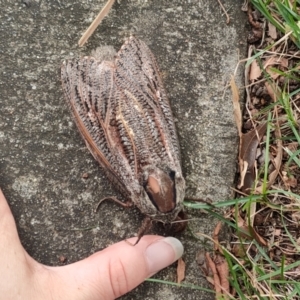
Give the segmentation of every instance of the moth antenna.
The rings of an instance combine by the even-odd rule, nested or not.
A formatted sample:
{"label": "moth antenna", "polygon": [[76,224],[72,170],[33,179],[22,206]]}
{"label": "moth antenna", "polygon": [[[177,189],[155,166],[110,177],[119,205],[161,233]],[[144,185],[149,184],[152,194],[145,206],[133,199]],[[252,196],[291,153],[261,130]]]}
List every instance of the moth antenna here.
{"label": "moth antenna", "polygon": [[92,23],[85,32],[80,39],[78,44],[79,44],[80,47],[84,45],[89,38],[93,33],[104,18],[109,12],[111,8],[115,1],[116,0],[108,0],[108,1],[106,4],[97,16]]}

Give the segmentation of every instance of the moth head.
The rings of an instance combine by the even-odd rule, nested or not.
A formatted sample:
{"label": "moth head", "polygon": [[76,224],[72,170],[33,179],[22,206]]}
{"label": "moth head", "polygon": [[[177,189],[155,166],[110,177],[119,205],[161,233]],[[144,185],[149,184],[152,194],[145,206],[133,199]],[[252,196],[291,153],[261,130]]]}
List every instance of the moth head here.
{"label": "moth head", "polygon": [[176,198],[175,175],[175,171],[165,171],[158,168],[153,168],[147,175],[146,182],[144,186],[146,192],[150,200],[159,212],[164,213],[168,213],[173,211],[176,206]]}

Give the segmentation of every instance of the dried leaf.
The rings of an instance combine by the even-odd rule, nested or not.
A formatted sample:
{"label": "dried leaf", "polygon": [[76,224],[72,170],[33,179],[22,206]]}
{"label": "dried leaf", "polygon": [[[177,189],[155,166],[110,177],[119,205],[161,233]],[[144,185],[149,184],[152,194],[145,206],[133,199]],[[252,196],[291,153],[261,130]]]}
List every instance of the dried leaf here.
{"label": "dried leaf", "polygon": [[278,237],[282,234],[282,230],[280,229],[275,229],[274,232],[274,236],[278,236]]}
{"label": "dried leaf", "polygon": [[182,258],[180,258],[178,259],[177,272],[177,283],[179,284],[184,280],[185,276],[185,263]]}
{"label": "dried leaf", "polygon": [[277,30],[275,26],[270,22],[268,22],[268,32],[270,37],[274,40],[278,39],[277,38]]}
{"label": "dried leaf", "polygon": [[286,146],[289,150],[293,152],[297,151],[298,147],[299,147],[299,143],[297,142],[291,142],[286,145]]}
{"label": "dried leaf", "polygon": [[[245,222],[243,218],[241,217],[240,212],[237,217],[237,218],[236,222],[238,227],[244,226],[243,225]],[[234,214],[235,216],[235,213]]]}
{"label": "dried leaf", "polygon": [[287,189],[290,189],[290,187],[295,188],[297,187],[297,179],[293,176],[288,177],[287,174],[287,173],[283,176],[282,177],[283,181]]}
{"label": "dried leaf", "polygon": [[274,80],[278,78],[281,75],[273,70],[272,71],[272,67],[276,66],[280,66],[282,68],[286,69],[288,66],[288,61],[286,58],[282,57],[275,56],[271,56],[265,61],[263,66],[266,71]]}
{"label": "dried leaf", "polygon": [[222,295],[221,289],[221,285],[219,277],[216,269],[216,265],[215,264],[211,258],[209,253],[206,253],[206,258],[207,264],[213,275],[213,282],[211,282],[214,286],[216,293],[216,299]]}
{"label": "dried leaf", "polygon": [[248,249],[250,245],[248,244],[244,244],[246,245],[239,243],[235,243],[237,244],[234,244],[231,250],[231,251],[236,257],[240,257],[241,258],[245,256]]}
{"label": "dried leaf", "polygon": [[[239,160],[243,162],[243,169],[239,171],[246,174],[242,179],[239,188],[243,188],[243,192],[249,192],[252,186],[255,179],[255,173],[254,168],[257,148],[261,139],[264,136],[266,129],[267,122],[259,126],[254,130],[242,135],[242,138],[240,142],[240,147]],[[245,162],[247,163],[247,171],[244,170]]]}
{"label": "dried leaf", "polygon": [[266,246],[267,244],[267,243],[256,231],[253,226],[249,225],[251,226],[248,225],[248,221],[243,219],[240,215],[238,215],[237,224],[238,228],[237,235],[242,238],[246,239],[251,240],[254,238],[260,245]]}
{"label": "dried leaf", "polygon": [[261,246],[268,246],[268,244],[266,240],[260,235],[258,233],[254,228],[250,226],[249,228],[252,236]]}
{"label": "dried leaf", "polygon": [[277,56],[272,56],[268,57],[264,62],[263,65],[264,69],[265,69],[270,66],[273,66],[277,64],[276,61],[278,58]]}
{"label": "dried leaf", "polygon": [[243,224],[238,227],[238,231],[236,233],[239,237],[245,239],[250,240],[252,239],[250,231],[248,226],[244,224],[246,223],[244,222]]}
{"label": "dried leaf", "polygon": [[295,211],[297,212],[293,212],[291,216],[293,221],[297,223],[299,223],[300,221],[300,211]]}
{"label": "dried leaf", "polygon": [[266,246],[268,245],[265,239],[257,233],[257,231],[253,228],[255,227],[249,226],[244,224],[243,226],[239,227],[238,236],[239,236],[246,239],[250,240],[254,239],[262,246]]}
{"label": "dried leaf", "polygon": [[280,57],[278,60],[279,64],[280,62],[280,67],[285,68],[287,69],[289,64],[289,60],[288,59],[284,57]]}
{"label": "dried leaf", "polygon": [[256,60],[253,60],[253,61],[250,66],[249,79],[252,82],[257,79],[261,76],[261,70]]}
{"label": "dried leaf", "polygon": [[273,80],[276,80],[280,75],[280,74],[272,69],[272,67],[267,67],[266,70],[266,72],[270,75]]}
{"label": "dried leaf", "polygon": [[272,56],[267,59],[266,60],[263,65],[264,69],[265,69],[270,66],[280,66],[284,68],[287,68],[288,66],[288,59],[285,58],[280,56],[281,57],[276,56]]}
{"label": "dried leaf", "polygon": [[270,83],[266,81],[265,84],[266,88],[268,92],[268,93],[273,101],[274,102],[278,101],[277,100],[277,95],[278,87],[274,82]]}
{"label": "dried leaf", "polygon": [[229,269],[228,264],[224,257],[222,255],[218,254],[214,257],[214,262],[219,276],[222,292],[224,294],[229,294],[230,292],[230,287],[228,279],[229,277]]}

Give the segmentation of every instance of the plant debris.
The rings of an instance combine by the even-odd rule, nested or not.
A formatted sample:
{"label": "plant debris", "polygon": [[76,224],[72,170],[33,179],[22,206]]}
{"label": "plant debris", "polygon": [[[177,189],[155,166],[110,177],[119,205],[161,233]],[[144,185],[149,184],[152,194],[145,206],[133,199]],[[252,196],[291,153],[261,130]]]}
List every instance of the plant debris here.
{"label": "plant debris", "polygon": [[[247,274],[252,288],[269,299],[300,299],[300,293],[293,289],[293,283],[297,284],[300,279],[300,188],[298,184],[300,177],[300,50],[297,30],[292,30],[298,26],[293,26],[292,19],[299,20],[300,8],[299,2],[293,1],[268,1],[252,0],[254,6],[248,5],[247,15],[253,31],[248,39],[250,45],[245,77],[246,99],[244,115],[239,114],[239,101],[237,89],[232,79],[231,88],[233,96],[234,114],[240,138],[239,165],[239,194],[249,200],[233,207],[227,215],[231,221],[235,223],[236,230],[233,234],[230,250],[241,270]],[[245,298],[254,297],[251,293],[247,294],[249,283],[243,285],[237,283]],[[235,274],[237,281],[242,280]]]}
{"label": "plant debris", "polygon": [[177,270],[177,283],[179,284],[184,280],[185,276],[185,267],[186,267],[185,263],[182,258],[180,258],[178,259]]}
{"label": "plant debris", "polygon": [[220,246],[219,239],[219,235],[222,225],[220,221],[216,226],[212,236],[212,240],[214,243],[214,253],[213,257],[209,252],[205,252],[202,250],[198,252],[196,257],[196,261],[199,266],[201,270],[205,275],[208,282],[214,287],[216,294],[216,299],[229,299],[227,295],[230,295],[230,287],[228,278],[229,276],[229,269],[228,264],[223,254],[222,248]]}

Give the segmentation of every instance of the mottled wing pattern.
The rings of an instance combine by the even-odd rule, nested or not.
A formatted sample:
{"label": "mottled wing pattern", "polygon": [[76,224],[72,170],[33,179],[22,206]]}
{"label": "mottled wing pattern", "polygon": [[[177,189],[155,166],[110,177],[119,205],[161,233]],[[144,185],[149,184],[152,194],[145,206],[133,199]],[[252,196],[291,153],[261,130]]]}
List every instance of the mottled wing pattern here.
{"label": "mottled wing pattern", "polygon": [[114,64],[111,62],[100,62],[92,57],[83,57],[85,58],[71,60],[64,62],[61,71],[61,75],[64,93],[73,113],[76,124],[85,141],[87,146],[94,157],[101,165],[111,181],[116,185],[124,195],[129,196],[128,190],[122,177],[129,179],[132,175],[131,170],[126,161],[119,156],[118,152],[114,150],[114,141],[111,140],[111,134],[108,133],[110,125],[109,123],[115,106],[115,101],[116,87],[114,81]]}
{"label": "mottled wing pattern", "polygon": [[[62,68],[62,79],[65,96],[70,105],[78,127],[88,147],[95,158],[101,165],[107,173],[108,177],[115,183],[120,191],[135,202],[139,195],[145,194],[144,189],[148,179],[145,174],[152,168],[160,168],[167,173],[176,171],[176,178],[182,178],[180,163],[179,150],[175,128],[169,103],[161,81],[157,64],[153,55],[147,46],[141,41],[131,36],[117,54],[115,61],[106,61],[100,62],[92,57],[86,57],[65,62]],[[141,209],[146,212],[154,208]],[[139,203],[140,208],[147,204]],[[178,196],[182,202],[181,194]],[[142,199],[138,202],[148,201]],[[184,179],[182,184],[184,191]]]}
{"label": "mottled wing pattern", "polygon": [[[181,170],[179,148],[173,119],[168,99],[161,80],[160,75],[156,61],[152,53],[145,43],[133,37],[131,37],[122,47],[118,54],[115,64],[116,64],[115,78],[117,86],[123,91],[127,100],[128,104],[135,104],[135,109],[131,109],[132,118],[139,116],[138,120],[131,121],[136,122],[135,135],[136,135],[135,144],[138,150],[137,153],[143,153],[144,156],[138,159],[143,163],[143,157],[157,165],[163,162],[170,165],[171,169]],[[138,112],[140,108],[142,112]]]}

